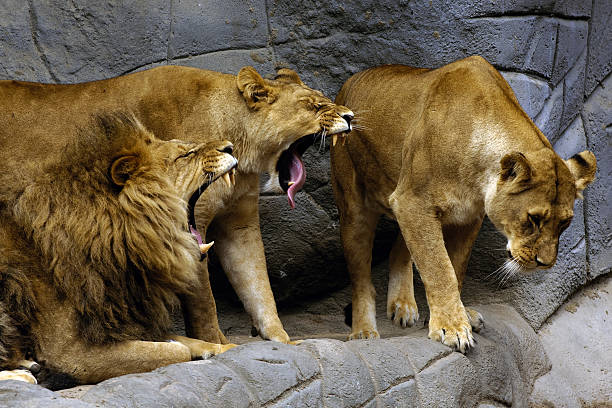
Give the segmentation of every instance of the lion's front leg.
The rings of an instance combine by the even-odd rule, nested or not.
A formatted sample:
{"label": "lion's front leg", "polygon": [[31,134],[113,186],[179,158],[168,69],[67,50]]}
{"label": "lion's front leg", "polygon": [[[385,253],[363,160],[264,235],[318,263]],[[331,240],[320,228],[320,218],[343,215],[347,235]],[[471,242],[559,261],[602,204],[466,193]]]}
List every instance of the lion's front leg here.
{"label": "lion's front leg", "polygon": [[460,299],[459,289],[456,275],[445,247],[441,224],[434,208],[414,197],[411,193],[401,194],[396,192],[391,197],[390,202],[405,241],[416,264],[424,284],[430,310],[429,331],[429,337],[455,349],[463,353],[474,344],[471,326],[464,307]]}
{"label": "lion's front leg", "polygon": [[227,344],[228,342],[221,330],[219,326],[216,305],[210,284],[207,260],[200,263],[198,274],[200,286],[193,294],[181,296],[181,303],[185,324],[185,329],[187,336],[213,343]]}
{"label": "lion's front leg", "polygon": [[268,277],[263,244],[259,225],[257,184],[255,184],[255,190],[241,197],[236,204],[228,211],[216,217],[211,227],[211,234],[215,242],[215,248],[221,263],[233,287],[251,318],[253,324],[262,338],[284,343],[288,343],[290,339],[284,329],[278,316],[275,302]]}
{"label": "lion's front leg", "polygon": [[[457,279],[460,293],[465,276],[472,248],[482,224],[483,216],[470,223],[465,225],[451,225],[443,227],[443,233],[447,252],[451,260]],[[466,312],[473,331],[478,333],[484,326],[484,320],[481,314],[475,310],[466,307]]]}

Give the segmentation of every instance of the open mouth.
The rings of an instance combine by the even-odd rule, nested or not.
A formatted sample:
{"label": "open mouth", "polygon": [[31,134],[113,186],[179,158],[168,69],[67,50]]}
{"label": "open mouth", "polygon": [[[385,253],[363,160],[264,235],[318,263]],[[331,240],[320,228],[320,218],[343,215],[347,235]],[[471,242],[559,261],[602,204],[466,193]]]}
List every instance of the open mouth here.
{"label": "open mouth", "polygon": [[[302,160],[302,156],[307,149],[312,145],[321,137],[320,133],[307,135],[302,137],[290,145],[288,149],[282,152],[276,166],[278,174],[280,187],[287,193],[289,204],[291,208],[295,208],[295,196],[302,188],[306,179],[306,171]],[[334,147],[339,136],[343,144],[346,138],[346,133],[331,134]]]}
{"label": "open mouth", "polygon": [[200,261],[204,260],[209,249],[213,246],[214,242],[206,243],[203,241],[202,237],[197,228],[195,217],[195,206],[197,201],[205,190],[216,180],[219,178],[223,178],[224,182],[230,187],[235,185],[235,175],[237,164],[236,162],[231,168],[223,173],[218,174],[210,173],[213,177],[207,177],[207,181],[200,186],[190,197],[188,201],[188,220],[189,230],[197,242],[200,249]]}
{"label": "open mouth", "polygon": [[282,189],[287,193],[289,205],[295,209],[295,203],[294,198],[298,191],[302,189],[306,179],[306,171],[302,160],[302,156],[306,149],[313,144],[319,136],[318,133],[305,136],[292,143],[286,151],[282,152],[275,169],[278,171],[279,183]]}

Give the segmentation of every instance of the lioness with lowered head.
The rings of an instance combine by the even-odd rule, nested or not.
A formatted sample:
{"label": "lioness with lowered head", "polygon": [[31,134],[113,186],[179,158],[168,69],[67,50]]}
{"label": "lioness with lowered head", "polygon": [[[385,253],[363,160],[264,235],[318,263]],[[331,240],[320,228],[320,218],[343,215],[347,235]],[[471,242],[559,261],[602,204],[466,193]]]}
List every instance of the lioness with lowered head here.
{"label": "lioness with lowered head", "polygon": [[[178,304],[178,295],[193,293],[197,286],[200,253],[207,248],[199,245],[189,231],[187,202],[196,200],[211,183],[231,191],[231,173],[237,164],[230,141],[214,141],[199,144],[176,141],[161,141],[145,129],[136,119],[122,114],[102,117],[92,125],[65,139],[64,152],[41,161],[24,160],[18,168],[11,168],[7,157],[3,155],[0,166],[0,369],[15,369],[30,355],[48,370],[66,375],[78,383],[91,383],[120,375],[152,370],[162,366],[216,354],[233,347],[171,334],[171,309]],[[228,177],[229,183],[212,183],[221,177]],[[10,373],[0,371],[0,379],[11,378]]]}
{"label": "lioness with lowered head", "polygon": [[523,271],[551,267],[556,261],[559,236],[572,220],[574,201],[594,178],[597,163],[592,152],[584,151],[565,161],[554,152],[550,143],[522,109],[511,89],[501,75],[481,57],[475,56],[432,70],[390,65],[369,69],[352,76],[343,86],[336,100],[357,112],[363,111],[359,118],[365,129],[355,130],[347,144],[331,149],[332,182],[340,216],[342,241],[353,287],[351,338],[377,338],[374,297],[370,268],[374,231],[380,215],[387,215],[398,222],[401,232],[391,251],[389,262],[390,272],[387,299],[387,315],[395,324],[407,327],[419,318],[413,290],[412,261],[416,264],[425,287],[430,312],[429,337],[463,352],[473,344],[472,327],[477,330],[483,321],[478,313],[462,306],[460,291],[472,246],[486,214],[508,239],[507,250],[512,264]]}
{"label": "lioness with lowered head", "polygon": [[[291,69],[280,69],[274,80],[263,79],[251,66],[241,69],[237,76],[187,67],[166,66],[102,81],[70,85],[54,85],[0,80],[0,138],[3,147],[2,158],[17,165],[24,160],[36,160],[61,154],[66,135],[85,125],[92,114],[102,110],[124,110],[133,112],[147,129],[163,139],[185,139],[203,142],[208,140],[227,139],[233,143],[235,157],[239,160],[234,191],[226,191],[221,184],[211,186],[199,201],[196,219],[202,236],[215,241],[215,249],[231,283],[252,319],[253,324],[263,338],[288,343],[289,338],[278,317],[267,273],[258,215],[259,175],[268,171],[288,196],[289,204],[293,206],[295,194],[302,188],[306,175],[301,156],[317,137],[350,131],[353,113],[345,107],[334,104],[319,92],[308,88]],[[203,261],[200,271],[201,291],[182,298],[187,334],[192,337],[214,342],[227,342],[218,325],[215,305],[209,285],[207,266]]]}

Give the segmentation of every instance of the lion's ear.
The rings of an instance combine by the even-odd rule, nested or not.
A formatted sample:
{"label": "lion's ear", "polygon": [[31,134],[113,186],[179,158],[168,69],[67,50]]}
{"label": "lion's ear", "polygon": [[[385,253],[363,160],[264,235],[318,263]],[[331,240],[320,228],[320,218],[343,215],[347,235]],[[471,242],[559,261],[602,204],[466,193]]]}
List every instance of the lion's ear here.
{"label": "lion's ear", "polygon": [[511,152],[503,157],[500,162],[501,166],[501,172],[500,177],[503,182],[517,182],[521,183],[529,181],[532,175],[532,171],[531,166],[527,158],[521,152]]}
{"label": "lion's ear", "polygon": [[241,69],[237,76],[237,86],[240,92],[242,93],[249,108],[257,108],[263,104],[270,104],[274,102],[276,98],[276,93],[274,89],[266,84],[264,80],[253,67],[248,66]]}
{"label": "lion's ear", "polygon": [[295,83],[300,85],[304,85],[296,71],[287,68],[283,68],[279,70],[278,70],[276,75],[274,79],[278,81],[284,82],[287,83]]}
{"label": "lion's ear", "polygon": [[564,161],[574,178],[578,198],[582,198],[581,192],[594,180],[597,167],[596,159],[594,155],[591,151],[586,150],[572,156],[569,160]]}
{"label": "lion's ear", "polygon": [[114,160],[111,166],[110,171],[111,178],[114,184],[118,186],[124,186],[133,174],[137,171],[140,166],[140,157],[133,155],[124,155]]}

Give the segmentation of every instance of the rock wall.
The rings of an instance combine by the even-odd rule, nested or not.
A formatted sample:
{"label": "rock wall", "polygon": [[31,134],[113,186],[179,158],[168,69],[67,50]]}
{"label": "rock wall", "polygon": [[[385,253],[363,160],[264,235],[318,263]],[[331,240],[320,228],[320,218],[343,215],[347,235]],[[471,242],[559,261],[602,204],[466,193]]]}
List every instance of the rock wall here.
{"label": "rock wall", "polygon": [[[129,0],[120,2],[5,0],[0,6],[0,78],[59,83],[72,83],[107,78],[159,65],[178,64],[235,73],[244,65],[253,65],[264,75],[273,75],[275,69],[286,66],[296,69],[306,83],[333,98],[344,81],[352,74],[375,65],[392,62],[433,68],[476,53],[484,56],[501,71],[515,91],[524,108],[565,158],[586,147],[594,151],[599,160],[598,180],[586,191],[585,201],[577,204],[575,221],[564,235],[559,263],[553,270],[507,284],[501,297],[514,303],[533,325],[537,326],[582,284],[612,269],[612,150],[610,145],[612,46],[611,3],[606,0],[583,1],[563,0],[508,0],[477,2],[467,0],[393,1],[375,0],[355,1],[199,0]],[[261,197],[261,220],[271,281],[279,301],[338,288],[348,283],[339,238],[337,215],[329,182],[328,147],[312,148],[306,154],[308,177],[304,191],[298,195],[298,210],[289,210],[285,197],[267,196]],[[469,271],[476,279],[486,276],[502,263],[502,256],[503,240],[487,223],[479,238]],[[397,231],[389,221],[380,228],[376,260],[382,260]],[[212,280],[223,281],[222,274],[216,273]],[[521,301],[527,291],[530,301]]]}
{"label": "rock wall", "polygon": [[[465,287],[468,303],[491,303],[479,309],[491,323],[478,337],[480,346],[466,358],[426,339],[425,330],[406,337],[370,342],[341,343],[333,340],[311,340],[296,348],[268,343],[243,346],[215,359],[162,368],[155,373],[112,379],[85,392],[80,399],[67,399],[36,386],[10,383],[0,384],[0,406],[222,406],[231,401],[238,406],[527,406],[533,382],[551,367],[542,350],[546,349],[561,368],[538,381],[531,401],[535,405],[578,401],[580,390],[573,388],[561,396],[551,385],[569,373],[563,347],[568,330],[582,330],[588,334],[592,328],[576,329],[579,322],[556,318],[563,323],[538,339],[533,332],[579,288],[612,270],[612,3],[608,0],[497,0],[493,1],[445,0],[280,1],[276,0],[126,0],[121,2],[5,0],[0,3],[0,78],[57,83],[70,83],[103,79],[164,64],[181,64],[236,74],[243,65],[252,65],[265,75],[273,75],[275,68],[290,67],[298,71],[306,83],[333,98],[346,78],[367,67],[388,63],[436,67],[473,54],[483,55],[503,73],[523,106],[564,158],[588,147],[598,156],[598,180],[585,191],[585,199],[576,204],[574,222],[562,237],[558,264],[551,270],[501,284],[486,279],[502,262],[504,239],[486,221],[474,250]],[[329,183],[328,147],[312,148],[306,155],[308,178],[304,191],[297,195],[297,210],[289,210],[284,196],[261,196],[260,209],[268,265],[276,296],[281,301],[330,291],[348,284],[339,237],[337,215]],[[392,222],[382,222],[377,239],[376,260],[382,261],[397,231]],[[212,275],[220,291],[224,289],[222,273]],[[610,319],[601,310],[588,316]],[[593,378],[606,380],[608,372]],[[602,401],[594,391],[592,401]],[[611,390],[603,385],[603,396]]]}

